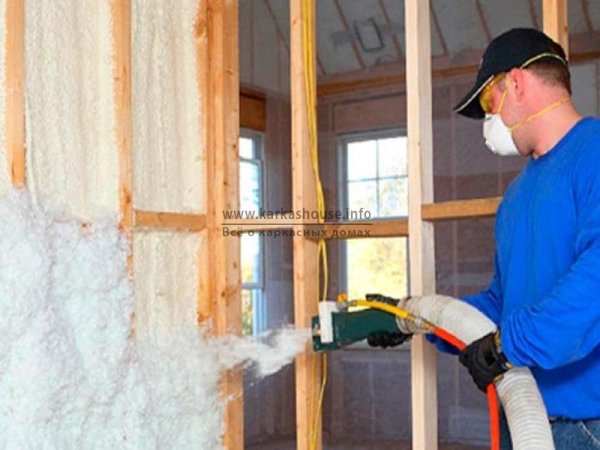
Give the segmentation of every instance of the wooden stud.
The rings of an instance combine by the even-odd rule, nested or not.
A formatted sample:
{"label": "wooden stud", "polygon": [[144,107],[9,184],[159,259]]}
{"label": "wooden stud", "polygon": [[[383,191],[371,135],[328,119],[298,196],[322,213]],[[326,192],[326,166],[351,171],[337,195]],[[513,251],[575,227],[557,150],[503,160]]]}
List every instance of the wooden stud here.
{"label": "wooden stud", "polygon": [[[304,81],[305,77],[303,59],[304,51],[302,35],[303,27],[302,0],[290,0],[291,95],[292,113],[292,191],[294,211],[317,211],[316,186],[309,149],[310,145],[306,90]],[[307,344],[306,351],[296,358],[295,372],[296,376],[296,437],[298,450],[321,449],[321,420],[316,421],[316,429],[319,434],[316,447],[311,446],[311,433],[315,424],[315,412],[321,380],[321,366],[319,358]],[[305,237],[301,234],[293,237],[294,287],[295,324],[298,329],[309,329],[311,317],[317,314],[318,306],[318,285],[319,281],[317,253],[317,242]],[[299,224],[294,226],[294,231],[301,231],[303,226]],[[314,12],[314,0],[310,0],[312,7]]]}
{"label": "wooden stud", "polygon": [[422,219],[428,221],[437,221],[476,218],[494,217],[501,200],[501,197],[452,201],[438,203],[426,204],[422,205]]}
{"label": "wooden stud", "polygon": [[[431,294],[435,292],[434,238],[432,223],[422,222],[422,204],[433,202],[433,157],[431,57],[429,0],[405,0],[406,48],[407,120],[408,150],[409,201],[409,229],[410,277],[411,295]],[[437,416],[436,359],[435,347],[425,342],[424,336],[420,335],[413,339],[411,351],[412,407],[412,430],[413,448],[423,450],[437,449]]]}
{"label": "wooden stud", "polygon": [[137,228],[143,228],[168,229],[176,231],[198,232],[204,230],[206,226],[206,216],[201,215],[148,211],[136,211],[134,213],[134,226]]}
{"label": "wooden stud", "polygon": [[119,183],[120,225],[123,230],[128,231],[132,228],[134,221],[132,199],[132,115],[131,92],[131,5],[130,0],[111,0],[113,46],[114,84],[116,140],[119,156]]}
{"label": "wooden stud", "polygon": [[8,163],[12,183],[15,188],[22,188],[25,184],[26,159],[25,154],[25,95],[24,91],[25,79],[24,16],[24,0],[8,0],[6,6],[6,60],[5,64],[6,88],[6,106],[5,110],[6,144]]}
{"label": "wooden stud", "polygon": [[569,50],[568,16],[568,11],[567,6],[568,0],[543,0],[543,31],[562,46],[568,56]]}
{"label": "wooden stud", "polygon": [[[222,210],[237,210],[239,206],[239,156],[238,152],[239,126],[238,6],[237,0],[202,0],[199,4],[195,33],[200,91],[202,98],[202,126],[207,165],[206,178],[206,232],[200,255],[200,284],[198,296],[198,314],[200,319],[209,319],[214,333],[218,335],[241,334],[240,259],[240,240],[236,237],[223,235],[222,224]],[[226,404],[224,416],[224,426],[223,447],[228,450],[242,450],[244,446],[243,395],[242,371],[240,367],[226,372],[221,378],[221,394]]]}

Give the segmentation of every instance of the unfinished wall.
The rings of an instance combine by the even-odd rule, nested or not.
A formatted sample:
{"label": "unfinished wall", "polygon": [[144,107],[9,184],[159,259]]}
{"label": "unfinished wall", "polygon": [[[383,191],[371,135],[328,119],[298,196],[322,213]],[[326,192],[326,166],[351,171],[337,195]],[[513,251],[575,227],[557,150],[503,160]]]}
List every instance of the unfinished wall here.
{"label": "unfinished wall", "polygon": [[135,328],[140,337],[152,336],[155,340],[171,334],[176,330],[190,330],[197,327],[197,315],[196,311],[197,291],[199,282],[198,253],[200,246],[200,239],[198,234],[163,232],[139,232],[135,234],[133,252],[135,256],[134,273],[133,277],[136,295],[135,318]]}
{"label": "unfinished wall", "polygon": [[[198,7],[197,0],[175,1],[153,1],[137,0],[132,3],[132,102],[133,124],[133,203],[136,210],[205,213],[205,155],[202,142],[199,82],[193,29]],[[159,335],[195,323],[199,269],[198,268],[199,236],[195,234],[139,230],[134,235],[134,269],[136,289],[136,327],[144,336],[148,332]]]}
{"label": "unfinished wall", "polygon": [[197,16],[199,2],[195,0],[175,1],[153,0],[149,1],[135,0],[132,4],[132,86],[134,169],[134,208],[145,210],[204,213],[205,151],[202,144],[198,66],[195,52],[194,25]]}
{"label": "unfinished wall", "polygon": [[28,184],[36,201],[49,211],[84,220],[92,220],[118,213],[118,164],[114,130],[114,112],[110,8],[108,1],[89,0],[74,2],[70,0],[58,0],[50,2],[28,2],[25,16],[26,68],[26,98],[27,172]]}
{"label": "unfinished wall", "polygon": [[[7,26],[2,26],[0,30],[0,195],[4,195],[8,190],[11,184],[7,161],[6,136],[6,119],[5,115],[6,107],[6,39]],[[6,0],[0,0],[0,23],[6,24]]]}

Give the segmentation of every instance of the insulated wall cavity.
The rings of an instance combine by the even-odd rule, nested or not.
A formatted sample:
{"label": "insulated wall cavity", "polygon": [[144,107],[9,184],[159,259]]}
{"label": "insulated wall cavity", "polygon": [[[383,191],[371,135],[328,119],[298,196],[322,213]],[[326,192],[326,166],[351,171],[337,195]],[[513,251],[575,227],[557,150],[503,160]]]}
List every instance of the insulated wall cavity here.
{"label": "insulated wall cavity", "polygon": [[197,325],[196,307],[199,275],[198,260],[198,251],[201,244],[198,234],[167,232],[137,232],[134,236],[133,252],[135,256],[134,262],[135,308],[135,327],[138,338],[162,338],[174,332],[195,329]]}
{"label": "insulated wall cavity", "polygon": [[6,10],[6,0],[0,0],[0,25],[0,195],[6,194],[11,186],[8,164],[7,163],[8,159],[6,144],[6,80],[6,36],[8,28]]}
{"label": "insulated wall cavity", "polygon": [[27,172],[28,184],[37,203],[53,213],[88,220],[118,213],[118,159],[114,128],[115,124],[110,2],[106,0],[53,0],[26,2],[25,32],[26,50],[26,110]]}
{"label": "insulated wall cavity", "polygon": [[134,208],[143,210],[204,213],[204,178],[205,153],[202,144],[199,80],[194,33],[194,26],[200,5],[197,0],[133,0],[132,84],[134,169]]}

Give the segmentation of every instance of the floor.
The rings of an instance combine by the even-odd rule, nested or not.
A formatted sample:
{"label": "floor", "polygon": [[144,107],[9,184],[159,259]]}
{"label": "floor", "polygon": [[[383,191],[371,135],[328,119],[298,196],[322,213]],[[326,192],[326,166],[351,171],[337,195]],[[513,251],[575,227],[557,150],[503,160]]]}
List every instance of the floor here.
{"label": "floor", "polygon": [[[356,442],[345,444],[336,444],[324,445],[323,450],[411,450],[411,446],[409,442],[391,441],[379,441],[375,442],[372,441],[368,442]],[[291,441],[280,441],[246,446],[244,450],[296,450],[295,442]],[[439,443],[439,450],[488,450],[488,447],[481,447],[459,444]]]}

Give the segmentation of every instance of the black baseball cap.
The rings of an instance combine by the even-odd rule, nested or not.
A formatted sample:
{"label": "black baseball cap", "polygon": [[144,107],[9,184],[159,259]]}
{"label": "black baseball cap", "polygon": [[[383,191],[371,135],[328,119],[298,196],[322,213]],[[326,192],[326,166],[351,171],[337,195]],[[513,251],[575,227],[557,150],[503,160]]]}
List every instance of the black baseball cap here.
{"label": "black baseball cap", "polygon": [[454,111],[464,116],[476,119],[481,119],[485,117],[485,113],[481,107],[478,98],[484,87],[498,74],[516,67],[524,67],[533,62],[545,58],[555,58],[568,65],[563,48],[541,31],[529,28],[514,28],[493,39],[487,47],[481,60],[475,84],[462,100],[455,106]]}

